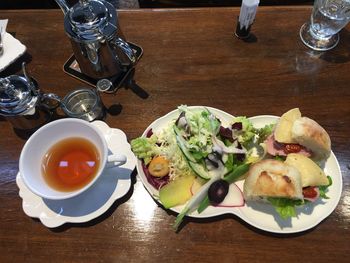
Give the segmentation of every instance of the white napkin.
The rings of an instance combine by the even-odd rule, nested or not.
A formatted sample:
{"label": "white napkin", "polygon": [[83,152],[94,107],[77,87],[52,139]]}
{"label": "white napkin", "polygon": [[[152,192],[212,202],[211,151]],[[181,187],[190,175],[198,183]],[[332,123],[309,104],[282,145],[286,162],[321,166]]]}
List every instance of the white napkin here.
{"label": "white napkin", "polygon": [[26,51],[26,46],[24,45],[10,34],[6,32],[7,22],[8,24],[8,19],[4,19],[6,20],[0,20],[0,28],[1,36],[3,47],[3,53],[0,57],[0,72],[3,70],[13,62],[19,57]]}
{"label": "white napkin", "polygon": [[8,24],[8,19],[4,19],[6,20],[0,20],[0,57],[3,53],[3,39],[6,32],[7,22]]}
{"label": "white napkin", "polygon": [[8,19],[2,19],[4,20],[0,20],[0,32],[2,33],[6,32],[7,25],[8,23]]}

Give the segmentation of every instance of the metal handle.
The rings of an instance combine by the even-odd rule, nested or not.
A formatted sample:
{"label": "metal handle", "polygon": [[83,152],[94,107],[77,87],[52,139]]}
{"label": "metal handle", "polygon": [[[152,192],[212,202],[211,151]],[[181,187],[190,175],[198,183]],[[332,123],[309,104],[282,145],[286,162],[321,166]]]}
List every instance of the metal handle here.
{"label": "metal handle", "polygon": [[7,93],[8,90],[13,89],[13,84],[11,84],[8,78],[0,78],[0,91],[3,92],[3,91]]}
{"label": "metal handle", "polygon": [[[61,98],[57,95],[53,93],[46,93],[41,95],[41,105],[43,106],[49,110],[53,110],[61,106]],[[47,101],[54,101],[55,103],[56,104],[51,105],[47,103],[44,103]]]}
{"label": "metal handle", "polygon": [[[4,92],[6,94],[10,97],[16,97],[20,96],[20,93],[10,81],[8,78],[0,78],[0,92]],[[1,103],[2,102],[10,101],[12,99],[1,99]]]}
{"label": "metal handle", "polygon": [[88,4],[89,1],[87,0],[79,0],[80,5],[84,5]]}
{"label": "metal handle", "polygon": [[26,63],[24,61],[22,64],[22,71],[25,78],[31,89],[33,93],[33,94],[38,95],[39,93],[39,88],[36,87],[32,80],[28,75],[25,67]]}
{"label": "metal handle", "polygon": [[[122,50],[124,55],[126,55],[128,60],[127,62],[124,58],[124,61],[122,61],[123,59],[119,57],[123,66],[127,66],[135,64],[137,60],[137,57],[135,53],[129,45],[128,43],[118,36],[117,35],[111,43],[116,47]],[[113,24],[109,22],[107,23],[116,29],[116,32],[118,32],[118,28]]]}
{"label": "metal handle", "polygon": [[55,0],[57,4],[58,4],[62,11],[63,11],[64,15],[69,11],[69,8],[65,0]]}
{"label": "metal handle", "polygon": [[113,43],[119,48],[120,48],[127,57],[129,61],[125,62],[122,61],[122,64],[125,65],[132,65],[136,63],[137,58],[135,53],[126,41],[125,41],[119,37],[115,38]]}

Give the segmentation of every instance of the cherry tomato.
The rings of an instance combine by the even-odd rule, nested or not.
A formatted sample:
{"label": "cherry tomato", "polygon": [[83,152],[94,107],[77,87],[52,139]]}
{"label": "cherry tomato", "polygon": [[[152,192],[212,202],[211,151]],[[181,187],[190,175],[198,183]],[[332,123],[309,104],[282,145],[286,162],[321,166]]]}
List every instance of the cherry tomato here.
{"label": "cherry tomato", "polygon": [[317,195],[317,190],[316,192],[315,187],[306,187],[304,188],[303,189],[303,196],[306,198],[311,198],[311,199],[316,197]]}
{"label": "cherry tomato", "polygon": [[298,144],[287,144],[283,147],[285,148],[283,149],[286,154],[293,153],[297,153],[301,151],[302,147]]}

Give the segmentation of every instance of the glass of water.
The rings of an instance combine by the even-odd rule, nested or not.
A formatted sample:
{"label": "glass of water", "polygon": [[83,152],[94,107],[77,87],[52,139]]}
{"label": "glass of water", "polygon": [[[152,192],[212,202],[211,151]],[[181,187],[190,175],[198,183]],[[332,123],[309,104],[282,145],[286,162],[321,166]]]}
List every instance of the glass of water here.
{"label": "glass of water", "polygon": [[350,19],[350,0],[315,0],[311,17],[310,21],[306,23],[301,27],[300,31],[300,35],[301,39],[305,45],[315,50],[320,51],[324,51],[329,50],[333,48],[338,44],[339,40],[339,31],[346,26]]}

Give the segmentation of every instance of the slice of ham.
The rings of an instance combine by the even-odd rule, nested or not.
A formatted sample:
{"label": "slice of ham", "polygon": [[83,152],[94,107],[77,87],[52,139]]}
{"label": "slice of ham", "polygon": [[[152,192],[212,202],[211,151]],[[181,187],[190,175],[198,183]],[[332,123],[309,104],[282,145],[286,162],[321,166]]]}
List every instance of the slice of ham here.
{"label": "slice of ham", "polygon": [[[272,133],[265,141],[266,146],[267,150],[268,153],[273,156],[287,156],[287,154],[285,150],[285,148],[287,144],[277,142],[274,137]],[[308,157],[312,156],[312,152],[304,147],[302,146],[300,146],[300,150],[298,153],[302,154]]]}

